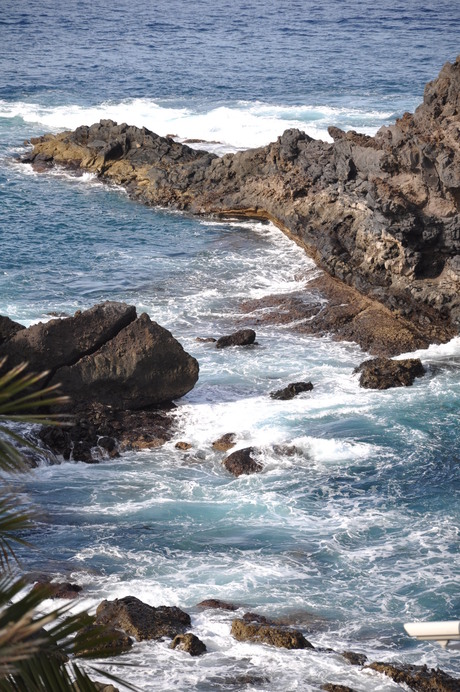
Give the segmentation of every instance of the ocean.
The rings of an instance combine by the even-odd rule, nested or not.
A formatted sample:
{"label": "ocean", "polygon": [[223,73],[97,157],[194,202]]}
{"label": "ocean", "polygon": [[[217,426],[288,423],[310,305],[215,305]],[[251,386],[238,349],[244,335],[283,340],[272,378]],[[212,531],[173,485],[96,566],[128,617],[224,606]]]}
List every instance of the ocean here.
{"label": "ocean", "polygon": [[[404,621],[460,619],[459,561],[460,489],[460,338],[418,353],[428,372],[410,388],[379,391],[361,390],[353,370],[368,356],[355,344],[302,335],[291,325],[257,325],[257,347],[219,351],[196,337],[218,337],[239,327],[241,300],[302,290],[306,300],[317,269],[305,253],[271,224],[208,220],[142,206],[88,174],[76,177],[59,170],[40,175],[16,160],[32,137],[110,118],[183,139],[204,139],[216,154],[267,144],[289,127],[299,127],[315,138],[328,139],[328,124],[371,134],[422,102],[424,84],[459,52],[460,1],[393,1],[207,0],[108,1],[0,0],[0,313],[29,326],[55,312],[69,314],[107,299],[127,301],[167,328],[200,363],[200,378],[194,390],[176,404],[177,436],[162,448],[129,453],[93,466],[70,462],[37,468],[18,480],[18,491],[39,509],[38,529],[30,538],[38,550],[20,550],[24,568],[84,585],[83,605],[93,609],[102,599],[134,595],[152,605],[176,605],[190,613],[194,632],[205,642],[209,652],[198,660],[168,647],[168,642],[141,642],[118,660],[137,664],[123,671],[114,660],[105,665],[146,691],[317,691],[325,682],[347,685],[358,692],[388,692],[403,688],[377,673],[349,665],[337,652],[353,649],[373,660],[425,664],[460,676],[460,654],[408,638],[403,629]],[[301,629],[318,650],[289,651],[235,641],[229,633],[233,613],[196,608],[205,598],[219,598],[270,618],[280,618]],[[226,432],[237,433],[238,447],[257,446],[264,468],[262,473],[234,479],[225,470],[211,443]],[[311,380],[315,389],[290,401],[272,401],[270,392],[298,380]],[[278,445],[295,445],[294,456],[280,455]],[[174,448],[179,439],[193,445],[187,453]]]}

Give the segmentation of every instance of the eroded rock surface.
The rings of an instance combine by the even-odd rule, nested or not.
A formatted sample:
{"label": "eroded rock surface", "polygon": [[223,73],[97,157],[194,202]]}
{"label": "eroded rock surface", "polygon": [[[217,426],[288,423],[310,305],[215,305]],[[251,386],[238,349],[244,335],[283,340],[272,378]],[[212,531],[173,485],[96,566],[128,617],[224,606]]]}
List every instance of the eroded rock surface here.
{"label": "eroded rock surface", "polygon": [[411,386],[416,378],[421,377],[425,374],[425,370],[419,358],[396,360],[384,358],[375,358],[363,362],[359,367],[355,369],[355,373],[360,373],[360,386],[364,388],[373,389],[387,389],[392,387]]}
{"label": "eroded rock surface", "polygon": [[193,656],[199,656],[203,654],[207,651],[206,645],[195,635],[189,632],[189,633],[178,635],[175,636],[170,646],[173,649],[178,649],[186,652]]}
{"label": "eroded rock surface", "polygon": [[413,665],[402,666],[389,663],[384,663],[377,662],[369,664],[368,668],[383,673],[393,679],[396,683],[406,685],[415,692],[460,692],[460,679],[451,677],[450,675],[439,669],[429,669],[426,665],[422,666],[411,666]]}
{"label": "eroded rock surface", "polygon": [[225,468],[236,477],[249,474],[257,473],[262,471],[263,466],[253,458],[254,449],[251,447],[241,449],[234,452],[227,456],[222,462]]}
{"label": "eroded rock surface", "polygon": [[271,398],[281,400],[289,400],[301,393],[306,392],[313,390],[313,386],[311,382],[298,382],[294,383],[290,383],[285,387],[279,390],[274,391],[270,394]]}
{"label": "eroded rock surface", "polygon": [[234,638],[240,641],[247,641],[266,644],[281,648],[292,649],[298,649],[315,648],[305,638],[300,631],[257,622],[246,622],[241,619],[237,619],[232,622],[231,632]]}
{"label": "eroded rock surface", "polygon": [[[75,131],[33,139],[34,151],[24,159],[42,168],[56,163],[81,170],[89,170],[126,188],[131,196],[147,204],[169,206],[198,214],[272,220],[303,247],[323,270],[384,306],[393,314],[414,324],[426,341],[445,341],[460,330],[460,57],[453,64],[446,63],[437,79],[426,85],[423,102],[412,115],[408,113],[388,127],[382,127],[374,137],[330,127],[332,143],[317,141],[296,129],[287,130],[277,141],[265,147],[219,157],[194,149],[148,131],[107,120]],[[361,336],[366,333],[365,325],[360,324]]]}
{"label": "eroded rock surface", "polygon": [[184,633],[191,625],[190,616],[179,608],[166,606],[154,607],[144,603],[132,595],[112,601],[103,601],[98,607],[96,613],[96,624],[108,625],[121,629],[129,635],[134,637],[139,641],[150,639],[173,638],[178,634]]}

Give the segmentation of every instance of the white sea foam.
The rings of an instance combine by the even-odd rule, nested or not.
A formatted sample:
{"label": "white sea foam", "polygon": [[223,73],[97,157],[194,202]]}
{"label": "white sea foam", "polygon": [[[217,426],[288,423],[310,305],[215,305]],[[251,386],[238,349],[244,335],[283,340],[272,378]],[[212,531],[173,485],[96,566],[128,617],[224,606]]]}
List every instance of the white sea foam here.
{"label": "white sea foam", "polygon": [[[181,139],[200,139],[212,144],[205,147],[220,153],[264,145],[275,140],[287,128],[298,128],[314,138],[332,141],[327,131],[328,126],[334,124],[351,127],[367,134],[374,134],[377,128],[391,116],[388,112],[367,112],[356,109],[346,109],[309,105],[288,106],[267,104],[258,102],[236,102],[230,106],[210,107],[206,110],[195,109],[190,106],[176,106],[166,103],[160,104],[149,98],[137,98],[118,102],[107,102],[87,107],[75,104],[50,106],[22,101],[12,102],[0,101],[0,118],[21,118],[28,123],[36,123],[51,131],[75,128],[84,124],[89,125],[103,118],[108,118],[140,127],[144,126],[161,135],[173,135]],[[197,143],[195,147],[204,146]]]}

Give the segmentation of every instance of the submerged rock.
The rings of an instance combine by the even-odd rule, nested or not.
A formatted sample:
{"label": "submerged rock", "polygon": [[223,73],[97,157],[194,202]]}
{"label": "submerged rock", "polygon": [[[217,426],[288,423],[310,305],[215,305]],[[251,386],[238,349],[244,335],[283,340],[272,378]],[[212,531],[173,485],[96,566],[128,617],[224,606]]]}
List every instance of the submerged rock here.
{"label": "submerged rock", "polygon": [[234,452],[225,458],[222,463],[227,470],[235,476],[237,477],[241,475],[257,473],[262,471],[263,466],[254,459],[252,455],[255,450],[251,447],[241,449]]}
{"label": "submerged rock", "polygon": [[387,389],[393,387],[409,386],[413,384],[415,378],[423,376],[426,371],[419,359],[412,359],[394,360],[383,358],[376,358],[364,362],[353,372],[361,373],[359,382],[361,387],[365,388],[382,389]]}
{"label": "submerged rock", "polygon": [[179,608],[166,606],[154,607],[144,603],[135,597],[129,596],[113,601],[103,601],[98,607],[96,613],[96,624],[110,625],[121,629],[129,635],[135,637],[138,641],[165,638],[172,638],[185,632],[191,625],[190,616]]}
{"label": "submerged rock", "polygon": [[233,604],[217,599],[206,599],[197,604],[197,607],[207,608],[220,609],[230,611],[235,611],[239,608]]}
{"label": "submerged rock", "polygon": [[325,692],[355,692],[355,690],[351,687],[339,684],[331,683],[326,683],[321,686],[321,690]]}
{"label": "submerged rock", "polygon": [[250,329],[243,329],[229,335],[220,337],[216,343],[216,348],[220,349],[229,347],[234,346],[241,346],[250,345],[255,342],[256,334],[254,330]]}
{"label": "submerged rock", "polygon": [[288,384],[285,388],[275,391],[270,394],[271,398],[281,400],[289,400],[301,393],[306,392],[313,390],[313,386],[311,382],[297,382]]}
{"label": "submerged rock", "polygon": [[206,653],[207,649],[205,644],[195,635],[191,632],[184,634],[175,636],[170,646],[171,649],[178,649],[186,652],[193,656],[199,656]]}
{"label": "submerged rock", "polygon": [[42,580],[40,580],[34,584],[33,590],[46,590],[48,593],[48,597],[54,599],[59,598],[71,600],[77,598],[83,589],[80,585],[67,582],[53,582]]}
{"label": "submerged rock", "polygon": [[240,619],[237,619],[232,622],[231,632],[234,638],[240,641],[249,641],[254,643],[267,644],[280,648],[293,649],[298,649],[315,648],[305,638],[301,632],[297,630],[284,628],[267,624],[251,622],[246,622]]}
{"label": "submerged rock", "polygon": [[212,443],[212,448],[217,451],[225,452],[235,446],[236,442],[236,433],[226,433]]}

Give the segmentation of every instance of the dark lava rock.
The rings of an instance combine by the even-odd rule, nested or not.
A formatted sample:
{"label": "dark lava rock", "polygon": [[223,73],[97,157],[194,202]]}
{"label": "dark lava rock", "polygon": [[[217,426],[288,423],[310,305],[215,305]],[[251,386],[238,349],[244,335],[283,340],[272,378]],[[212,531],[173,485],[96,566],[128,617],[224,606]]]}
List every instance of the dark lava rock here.
{"label": "dark lava rock", "polygon": [[207,651],[206,645],[195,635],[189,632],[189,633],[178,635],[175,636],[170,646],[171,649],[178,649],[187,652],[192,656],[199,656],[203,654]]}
{"label": "dark lava rock", "polygon": [[326,683],[321,686],[321,690],[323,690],[326,692],[355,692],[353,689],[348,686],[346,686],[338,684],[330,683]]}
{"label": "dark lava rock", "polygon": [[123,303],[107,301],[82,312],[78,310],[73,317],[51,320],[45,323],[39,323],[19,331],[7,342],[0,347],[0,355],[8,355],[8,365],[11,366],[23,361],[28,361],[30,370],[38,372],[49,370],[55,372],[59,367],[72,365],[84,356],[95,352],[104,344],[112,339],[124,328],[136,319],[136,308]]}
{"label": "dark lava rock", "polygon": [[350,651],[342,652],[342,656],[351,664],[354,665],[364,666],[368,658],[363,654]]}
{"label": "dark lava rock", "polygon": [[207,608],[220,609],[228,611],[237,611],[238,607],[230,603],[225,602],[218,599],[206,599],[201,602],[197,604],[197,607]]}
{"label": "dark lava rock", "polygon": [[[96,463],[105,457],[113,458],[118,456],[118,450],[122,452],[126,450],[152,448],[160,446],[173,437],[173,420],[169,413],[170,406],[165,409],[137,411],[119,411],[100,405],[93,405],[74,412],[73,425],[64,427],[46,426],[40,430],[39,437],[54,454],[62,456],[66,460],[82,461],[88,463]],[[111,440],[116,441],[116,447],[113,447]]]}
{"label": "dark lava rock", "polygon": [[271,645],[279,648],[294,649],[298,649],[315,648],[305,638],[300,631],[292,629],[288,629],[270,625],[257,623],[252,622],[248,623],[241,619],[237,619],[232,622],[231,632],[234,638],[238,640]]}
{"label": "dark lava rock", "polygon": [[293,398],[299,394],[305,392],[311,391],[313,388],[312,382],[297,382],[288,384],[285,388],[275,391],[270,394],[271,398],[281,400],[288,400]]}
{"label": "dark lava rock", "polygon": [[439,669],[429,669],[426,665],[422,666],[413,666],[411,665],[403,666],[386,663],[376,662],[371,664],[367,667],[373,670],[383,673],[391,678],[397,683],[406,685],[415,692],[460,692],[460,679],[456,679]]}
{"label": "dark lava rock", "polygon": [[251,446],[234,452],[225,458],[222,463],[227,470],[235,476],[257,473],[262,471],[263,467],[262,465],[255,461],[251,455],[255,451]]}
{"label": "dark lava rock", "polygon": [[116,628],[109,625],[92,624],[84,628],[77,633],[74,643],[75,651],[78,656],[93,657],[97,658],[107,656],[113,656],[118,655],[131,649],[134,641],[124,632]]}
{"label": "dark lava rock", "polygon": [[364,362],[353,372],[361,374],[359,382],[361,387],[365,388],[382,389],[412,385],[416,377],[420,377],[424,375],[426,371],[419,359],[415,359],[393,360],[385,358],[375,358]]}
{"label": "dark lava rock", "polygon": [[136,319],[105,343],[96,351],[79,359],[75,364],[59,368],[50,382],[61,384],[63,390],[77,404],[101,403],[122,410],[143,408],[171,401],[182,396],[192,389],[198,378],[198,362],[188,354],[170,332],[151,320],[144,312],[140,317]]}
{"label": "dark lava rock", "polygon": [[135,637],[138,641],[156,639],[160,639],[164,637],[172,638],[179,634],[184,633],[191,625],[190,616],[178,607],[161,606],[156,608],[144,603],[135,597],[128,596],[114,601],[103,601],[98,607],[96,613],[96,624],[110,625],[121,629],[129,635]]}
{"label": "dark lava rock", "polygon": [[[4,343],[11,339],[14,335],[20,331],[25,329],[24,326],[12,320],[6,316],[0,316],[0,346]],[[10,362],[10,366],[14,364]]]}
{"label": "dark lava rock", "polygon": [[212,443],[212,448],[217,451],[225,452],[235,446],[236,442],[236,434],[232,433],[226,433]]}
{"label": "dark lava rock", "polygon": [[45,589],[48,593],[48,597],[53,599],[57,598],[68,599],[72,599],[77,598],[83,589],[80,585],[67,582],[59,582],[39,581],[34,585],[33,590],[41,590]]}
{"label": "dark lava rock", "polygon": [[216,343],[216,348],[220,349],[225,348],[232,346],[241,346],[250,345],[255,342],[256,334],[254,330],[250,329],[242,329],[230,335],[220,337]]}

